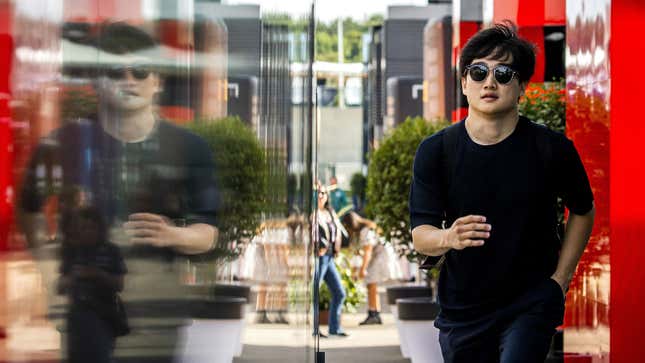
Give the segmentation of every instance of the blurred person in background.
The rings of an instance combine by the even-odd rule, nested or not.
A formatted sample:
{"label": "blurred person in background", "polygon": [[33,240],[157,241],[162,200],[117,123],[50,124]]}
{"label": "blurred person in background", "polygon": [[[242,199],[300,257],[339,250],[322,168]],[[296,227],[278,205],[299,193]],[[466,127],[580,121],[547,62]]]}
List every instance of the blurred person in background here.
{"label": "blurred person in background", "polygon": [[132,333],[120,340],[114,356],[118,362],[120,348],[142,360],[153,356],[160,362],[173,362],[178,340],[178,328],[186,323],[190,292],[180,283],[178,261],[209,252],[217,241],[216,215],[218,195],[214,182],[214,170],[211,152],[205,141],[196,135],[159,118],[155,112],[155,98],[162,89],[162,80],[153,63],[161,58],[156,40],[143,30],[122,22],[101,24],[93,43],[96,48],[97,61],[93,68],[93,84],[98,100],[96,114],[88,119],[70,120],[42,140],[34,152],[25,174],[19,203],[22,228],[32,249],[44,248],[38,220],[47,199],[57,195],[70,186],[80,186],[85,192],[85,202],[98,210],[108,226],[109,241],[120,248],[129,270],[123,293],[129,317],[137,318],[138,326],[133,326]]}
{"label": "blurred person in background", "polygon": [[361,266],[358,271],[358,279],[364,279],[367,287],[368,316],[358,325],[365,325],[382,324],[380,313],[380,304],[378,292],[378,284],[390,280],[389,265],[388,257],[384,247],[380,242],[377,233],[377,226],[375,222],[362,217],[355,212],[351,211],[342,216],[342,222],[349,233],[349,237],[350,241],[358,240],[359,245],[363,253]]}
{"label": "blurred person in background", "polygon": [[[314,288],[318,290],[320,285],[324,280],[331,294],[331,300],[329,310],[329,336],[347,337],[349,335],[341,329],[341,314],[344,301],[346,297],[346,292],[342,284],[341,277],[335,265],[334,257],[340,252],[342,235],[340,229],[342,225],[330,203],[327,189],[323,185],[318,185],[317,190],[317,222],[318,226],[317,243],[319,247],[317,252],[319,260],[314,280]],[[321,337],[326,337],[322,332],[315,332]],[[318,309],[318,305],[313,308]]]}
{"label": "blurred person in background", "polygon": [[329,200],[332,207],[337,214],[341,217],[349,209],[345,209],[348,205],[352,206],[348,201],[345,191],[337,184],[337,178],[334,176],[332,176],[329,181],[329,185],[327,187],[329,194]]}

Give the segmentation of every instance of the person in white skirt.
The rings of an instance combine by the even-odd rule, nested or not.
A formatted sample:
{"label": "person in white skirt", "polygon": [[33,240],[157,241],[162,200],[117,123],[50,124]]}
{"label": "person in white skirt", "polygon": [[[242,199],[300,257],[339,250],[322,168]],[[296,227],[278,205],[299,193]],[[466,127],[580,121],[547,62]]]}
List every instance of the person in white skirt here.
{"label": "person in white skirt", "polygon": [[363,325],[382,324],[380,313],[380,303],[378,293],[378,284],[387,281],[391,278],[388,256],[382,243],[380,243],[377,233],[377,226],[374,221],[364,218],[354,211],[350,211],[343,216],[342,221],[350,236],[350,241],[357,240],[363,252],[363,257],[361,266],[358,272],[358,277],[364,280],[367,286],[368,296],[368,316],[358,325]]}

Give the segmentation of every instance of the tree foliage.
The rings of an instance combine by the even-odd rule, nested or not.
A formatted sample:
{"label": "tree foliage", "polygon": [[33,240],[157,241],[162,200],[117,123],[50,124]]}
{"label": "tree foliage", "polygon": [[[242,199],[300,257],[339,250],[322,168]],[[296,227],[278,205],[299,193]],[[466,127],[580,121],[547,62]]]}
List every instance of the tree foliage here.
{"label": "tree foliage", "polygon": [[217,120],[201,120],[188,125],[190,130],[205,139],[212,151],[215,170],[215,180],[220,197],[220,206],[218,212],[219,248],[231,255],[237,255],[244,241],[252,237],[259,226],[261,213],[266,208],[267,182],[267,167],[264,150],[253,131],[237,117],[227,117]]}
{"label": "tree foliage", "polygon": [[422,140],[449,125],[447,121],[438,119],[429,122],[420,117],[408,118],[394,129],[392,133],[385,138],[380,146],[371,157],[368,169],[367,188],[367,213],[382,228],[384,237],[393,244],[398,252],[412,258],[416,256],[412,246],[408,205],[408,200],[414,155],[418,146]]}

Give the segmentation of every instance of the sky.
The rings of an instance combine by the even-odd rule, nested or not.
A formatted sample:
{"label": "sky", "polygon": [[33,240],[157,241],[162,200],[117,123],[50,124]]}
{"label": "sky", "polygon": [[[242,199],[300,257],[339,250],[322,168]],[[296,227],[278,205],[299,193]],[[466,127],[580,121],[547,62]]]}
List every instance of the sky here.
{"label": "sky", "polygon": [[[357,20],[363,20],[373,14],[378,13],[385,15],[387,6],[392,5],[426,5],[428,0],[316,0],[316,18],[326,22],[335,19],[341,15],[344,17],[351,17]],[[309,10],[311,2],[304,0],[224,0],[223,3],[230,4],[260,4],[262,13],[270,11],[286,12],[296,15],[306,14]]]}

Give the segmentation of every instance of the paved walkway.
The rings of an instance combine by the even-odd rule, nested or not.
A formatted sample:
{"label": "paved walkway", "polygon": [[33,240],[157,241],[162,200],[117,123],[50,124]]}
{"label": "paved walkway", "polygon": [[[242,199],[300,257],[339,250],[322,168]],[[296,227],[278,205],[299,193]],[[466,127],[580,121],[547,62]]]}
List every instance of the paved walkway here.
{"label": "paved walkway", "polygon": [[[402,357],[400,353],[398,335],[392,314],[383,314],[384,325],[358,326],[358,322],[364,318],[364,314],[343,314],[343,327],[351,336],[347,338],[329,338],[320,340],[320,349],[326,353],[326,363],[356,362],[361,363],[409,363],[410,361]],[[295,324],[285,325],[269,325],[249,323],[246,327],[243,340],[244,347],[242,356],[235,359],[233,363],[248,363],[281,362],[296,363],[313,362],[313,339],[310,334],[304,332],[304,325]],[[248,314],[249,321],[253,320],[253,314]],[[327,327],[322,326],[321,330],[326,333]]]}

